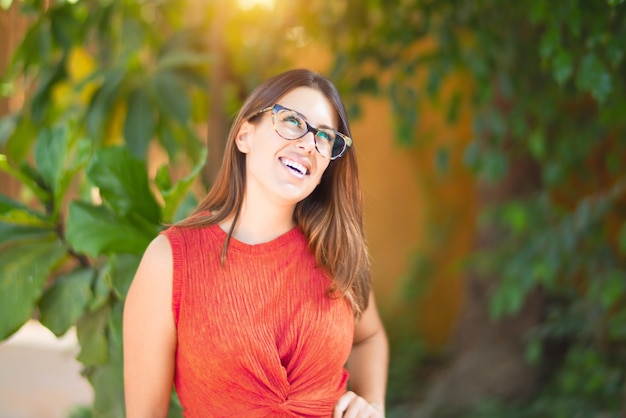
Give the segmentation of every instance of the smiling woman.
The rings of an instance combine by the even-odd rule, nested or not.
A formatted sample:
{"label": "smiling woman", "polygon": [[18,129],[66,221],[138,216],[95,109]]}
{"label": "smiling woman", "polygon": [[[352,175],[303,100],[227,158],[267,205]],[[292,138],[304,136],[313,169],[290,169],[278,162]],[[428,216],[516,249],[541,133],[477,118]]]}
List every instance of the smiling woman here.
{"label": "smiling woman", "polygon": [[258,86],[243,103],[227,138],[223,162],[213,187],[190,217],[164,230],[148,247],[129,290],[124,309],[124,368],[127,417],[166,416],[173,381],[186,418],[242,416],[256,418],[330,417],[381,418],[386,387],[388,343],[371,290],[368,253],[363,233],[361,190],[346,112],[335,86],[324,76],[302,69],[278,74]]}
{"label": "smiling woman", "polygon": [[275,0],[237,0],[237,4],[240,9],[245,10],[250,10],[258,6],[259,7],[267,9],[272,9],[274,6]]}

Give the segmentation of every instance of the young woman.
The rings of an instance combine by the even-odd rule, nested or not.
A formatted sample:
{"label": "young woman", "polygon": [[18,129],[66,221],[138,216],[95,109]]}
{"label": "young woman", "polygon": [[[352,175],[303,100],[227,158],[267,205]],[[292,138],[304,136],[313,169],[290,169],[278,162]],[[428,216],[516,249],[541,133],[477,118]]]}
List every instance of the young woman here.
{"label": "young woman", "polygon": [[322,76],[306,70],[292,70],[271,78],[256,89],[245,102],[232,125],[220,174],[207,196],[190,218],[164,231],[148,246],[127,296],[124,315],[124,373],[127,416],[131,418],[166,417],[173,381],[186,417],[383,417],[389,345],[370,288],[369,262],[362,226],[362,205],[357,166],[345,109],[333,84]]}

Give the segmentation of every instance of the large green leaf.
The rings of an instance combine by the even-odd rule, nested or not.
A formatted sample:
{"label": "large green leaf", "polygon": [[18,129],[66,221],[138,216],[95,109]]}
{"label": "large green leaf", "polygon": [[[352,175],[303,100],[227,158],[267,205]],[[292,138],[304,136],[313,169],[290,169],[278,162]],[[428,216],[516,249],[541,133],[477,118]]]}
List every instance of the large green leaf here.
{"label": "large green leaf", "polygon": [[114,104],[118,98],[126,72],[124,69],[116,68],[107,71],[103,71],[97,75],[102,75],[104,79],[103,83],[93,96],[87,112],[86,118],[87,128],[89,136],[97,140],[101,139],[105,130],[105,124],[111,117]]}
{"label": "large green leaf", "polygon": [[0,214],[2,214],[17,209],[26,211],[29,209],[24,205],[17,201],[12,199],[6,195],[0,194]]}
{"label": "large green leaf", "polygon": [[125,254],[115,254],[109,258],[110,268],[108,272],[107,279],[110,287],[115,291],[116,295],[119,299],[124,299],[127,293],[133,278],[137,270],[141,258],[139,255]]}
{"label": "large green leaf", "polygon": [[27,115],[18,115],[15,119],[15,125],[6,142],[6,154],[11,161],[21,161],[27,158],[32,144],[37,139],[38,129],[34,124],[31,118]]}
{"label": "large green leaf", "polygon": [[87,308],[88,310],[93,311],[97,310],[108,303],[111,290],[108,280],[108,276],[110,275],[110,262],[99,269],[96,276],[92,287],[93,291],[93,296]]}
{"label": "large green leaf", "polygon": [[49,191],[39,185],[33,174],[32,170],[26,169],[30,166],[24,163],[19,170],[10,165],[5,155],[0,153],[0,171],[3,171],[11,176],[20,182],[36,195],[43,204],[51,200],[51,195]]}
{"label": "large green leaf", "polygon": [[91,287],[94,276],[94,270],[82,268],[72,272],[67,275],[57,279],[46,291],[39,302],[40,315],[40,322],[58,336],[62,336],[69,328],[75,324],[78,319],[83,313],[88,303],[92,297],[92,292]]}
{"label": "large green leaf", "polygon": [[41,239],[49,240],[53,239],[56,235],[54,231],[50,229],[40,227],[15,224],[0,222],[0,247],[8,243],[14,243],[20,241],[43,240]]}
{"label": "large green leaf", "polygon": [[135,157],[145,160],[150,141],[154,135],[157,118],[157,114],[147,94],[143,89],[139,88],[133,92],[130,96],[126,118],[124,126],[124,136],[128,147]]}
{"label": "large green leaf", "polygon": [[167,165],[161,166],[157,172],[155,180],[157,186],[162,196],[165,203],[163,210],[163,222],[168,223],[172,223],[179,208],[184,201],[190,188],[205,164],[207,153],[206,148],[203,148],[197,163],[190,174],[173,185],[170,178]]}
{"label": "large green leaf", "polygon": [[87,176],[95,185],[99,187],[101,196],[113,209],[116,214],[124,216],[132,212],[156,224],[160,219],[160,208],[149,188],[146,166],[144,162],[132,156],[125,147],[110,147],[99,150],[87,170]]}
{"label": "large green leaf", "polygon": [[31,106],[32,119],[37,123],[43,123],[53,103],[51,99],[54,86],[66,78],[67,76],[64,63],[59,60],[55,66],[49,66],[45,67],[36,91],[32,99]]}
{"label": "large green leaf", "polygon": [[122,325],[123,303],[118,300],[113,306],[108,315],[108,321],[106,329],[108,338],[108,357],[106,363],[96,367],[93,370],[88,376],[90,382],[94,388],[94,395],[93,410],[94,416],[105,418],[116,418],[124,416],[123,370],[122,341]]}
{"label": "large green leaf", "polygon": [[109,353],[107,341],[107,324],[112,309],[108,305],[96,311],[92,312],[87,312],[78,320],[76,329],[77,331],[77,336],[81,349],[76,359],[86,366],[95,366],[105,364],[109,358]]}
{"label": "large green leaf", "polygon": [[64,164],[68,151],[68,145],[69,139],[67,130],[62,127],[58,126],[50,129],[41,130],[35,150],[35,159],[36,165],[44,181],[49,188],[54,191],[58,188],[58,184],[64,168]]}
{"label": "large green leaf", "polygon": [[173,72],[169,71],[161,71],[153,78],[153,88],[161,113],[165,115],[170,115],[176,119],[181,123],[187,123],[191,115],[191,107],[189,99],[185,93],[185,86],[181,78]]}
{"label": "large green leaf", "polygon": [[125,406],[124,402],[123,369],[122,364],[112,364],[108,363],[101,366],[96,367],[89,376],[89,380],[94,389],[93,416],[100,418],[118,418],[124,416]]}
{"label": "large green leaf", "polygon": [[77,136],[71,136],[70,127],[66,124],[45,129],[40,133],[35,150],[35,160],[40,174],[44,182],[52,192],[54,196],[53,203],[54,208],[53,219],[60,212],[65,196],[76,173],[85,166],[88,161],[91,151],[90,142]]}
{"label": "large green leaf", "polygon": [[4,339],[13,333],[31,317],[36,303],[40,297],[44,286],[52,270],[68,252],[59,240],[47,241],[26,242],[2,247],[0,253],[0,339]]}
{"label": "large green leaf", "polygon": [[613,86],[613,80],[611,74],[602,61],[594,53],[589,53],[584,56],[581,62],[577,78],[578,87],[585,91],[589,91],[598,102],[603,103],[611,93]]}
{"label": "large green leaf", "polygon": [[127,217],[120,217],[103,206],[95,206],[82,202],[71,202],[69,210],[69,215],[67,221],[66,239],[75,251],[94,257],[104,254],[119,253],[141,254],[150,242],[158,232],[158,226],[132,214]]}
{"label": "large green leaf", "polygon": [[48,227],[52,228],[53,224],[50,222],[43,216],[29,210],[20,209],[10,210],[0,212],[0,222],[3,222],[18,225],[29,226]]}

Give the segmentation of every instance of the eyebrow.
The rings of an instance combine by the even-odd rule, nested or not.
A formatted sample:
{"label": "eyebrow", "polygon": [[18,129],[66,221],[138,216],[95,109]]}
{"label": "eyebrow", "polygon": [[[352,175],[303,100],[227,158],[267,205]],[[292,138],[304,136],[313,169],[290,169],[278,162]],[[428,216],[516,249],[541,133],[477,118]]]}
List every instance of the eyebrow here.
{"label": "eyebrow", "polygon": [[[323,124],[314,126],[316,129],[326,129],[338,132],[336,129],[330,126],[325,124]],[[313,126],[307,117],[297,110],[286,108],[295,112],[299,115],[307,122]]]}

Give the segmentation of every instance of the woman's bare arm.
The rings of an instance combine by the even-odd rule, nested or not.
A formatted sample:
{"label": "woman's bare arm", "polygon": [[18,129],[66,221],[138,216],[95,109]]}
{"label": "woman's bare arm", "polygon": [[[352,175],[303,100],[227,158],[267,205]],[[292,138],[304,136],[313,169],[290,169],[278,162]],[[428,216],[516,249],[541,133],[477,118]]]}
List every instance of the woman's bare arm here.
{"label": "woman's bare arm", "polygon": [[[388,368],[388,340],[378,312],[373,294],[371,294],[368,307],[356,322],[355,327],[353,347],[347,363],[347,367],[350,373],[350,385],[351,391],[341,398],[335,411],[335,417],[349,416],[362,417],[384,416],[384,407]],[[372,403],[377,411],[376,415],[372,410]]]}
{"label": "woman's bare arm", "polygon": [[172,255],[170,246],[166,236],[157,236],[146,250],[129,290],[125,303],[123,325],[124,365],[124,385],[127,418],[159,418],[167,416],[173,380],[176,344],[176,332],[172,310]]}

